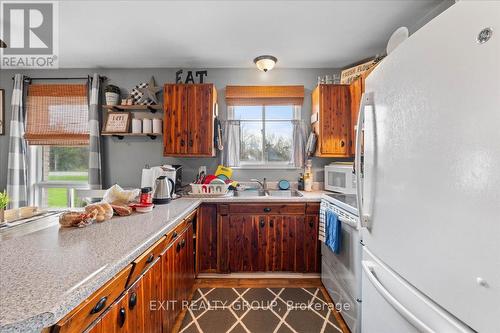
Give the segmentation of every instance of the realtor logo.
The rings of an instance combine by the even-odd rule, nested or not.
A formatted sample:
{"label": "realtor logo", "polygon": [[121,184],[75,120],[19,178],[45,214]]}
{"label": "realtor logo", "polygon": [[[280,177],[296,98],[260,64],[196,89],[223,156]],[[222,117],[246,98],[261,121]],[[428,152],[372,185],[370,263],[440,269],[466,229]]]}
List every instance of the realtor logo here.
{"label": "realtor logo", "polygon": [[1,32],[2,39],[7,44],[7,48],[2,49],[1,56],[0,67],[5,69],[42,68],[58,68],[58,2],[54,1],[39,1],[35,2],[19,1],[2,1],[1,10],[1,19],[2,17]]}

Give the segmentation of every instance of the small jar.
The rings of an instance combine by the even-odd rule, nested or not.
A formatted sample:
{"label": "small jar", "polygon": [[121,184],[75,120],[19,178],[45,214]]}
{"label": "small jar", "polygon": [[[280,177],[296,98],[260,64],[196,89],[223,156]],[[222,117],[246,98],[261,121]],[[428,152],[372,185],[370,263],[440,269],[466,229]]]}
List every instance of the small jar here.
{"label": "small jar", "polygon": [[140,202],[142,204],[148,204],[152,203],[152,191],[151,187],[145,187],[141,189]]}

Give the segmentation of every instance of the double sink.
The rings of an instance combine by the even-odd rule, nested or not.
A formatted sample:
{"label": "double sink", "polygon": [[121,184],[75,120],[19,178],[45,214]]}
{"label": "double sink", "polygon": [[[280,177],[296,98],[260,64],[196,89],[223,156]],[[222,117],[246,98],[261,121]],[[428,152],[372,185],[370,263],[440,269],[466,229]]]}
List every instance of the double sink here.
{"label": "double sink", "polygon": [[247,189],[249,190],[239,191],[234,191],[234,197],[267,197],[265,196],[274,197],[302,197],[303,195],[299,192],[296,190],[265,190],[251,189]]}

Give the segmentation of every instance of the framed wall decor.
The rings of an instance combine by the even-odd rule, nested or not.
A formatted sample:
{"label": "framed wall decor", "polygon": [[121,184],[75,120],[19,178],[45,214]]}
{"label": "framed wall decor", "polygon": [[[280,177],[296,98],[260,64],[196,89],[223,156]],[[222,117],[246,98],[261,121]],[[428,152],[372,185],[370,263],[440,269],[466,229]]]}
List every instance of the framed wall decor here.
{"label": "framed wall decor", "polygon": [[108,112],[104,126],[104,132],[115,133],[128,133],[129,131],[131,120],[131,114],[128,112]]}
{"label": "framed wall decor", "polygon": [[0,135],[5,135],[5,91],[4,89],[0,89]]}

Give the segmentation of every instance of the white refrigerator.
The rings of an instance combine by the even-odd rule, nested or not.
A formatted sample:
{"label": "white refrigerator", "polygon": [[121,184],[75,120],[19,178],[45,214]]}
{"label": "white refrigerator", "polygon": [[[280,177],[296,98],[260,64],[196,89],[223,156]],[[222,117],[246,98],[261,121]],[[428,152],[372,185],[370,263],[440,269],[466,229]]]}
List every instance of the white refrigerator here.
{"label": "white refrigerator", "polygon": [[357,141],[356,167],[358,179],[358,193],[363,242],[362,277],[362,333],[435,332],[500,332],[500,1],[459,1],[412,35],[383,60],[367,79],[358,122],[359,135],[364,132],[364,142]]}

